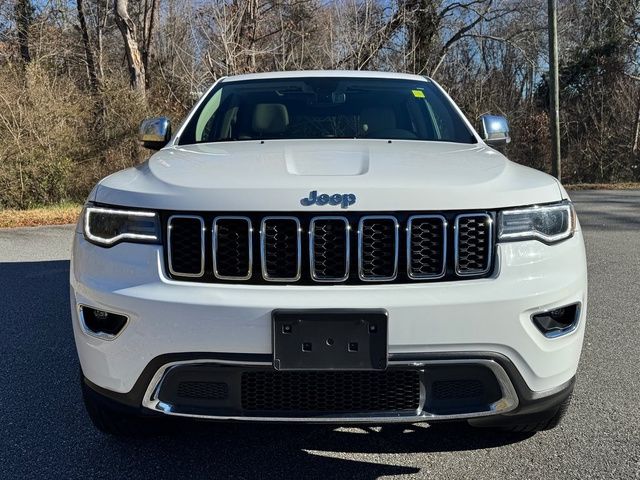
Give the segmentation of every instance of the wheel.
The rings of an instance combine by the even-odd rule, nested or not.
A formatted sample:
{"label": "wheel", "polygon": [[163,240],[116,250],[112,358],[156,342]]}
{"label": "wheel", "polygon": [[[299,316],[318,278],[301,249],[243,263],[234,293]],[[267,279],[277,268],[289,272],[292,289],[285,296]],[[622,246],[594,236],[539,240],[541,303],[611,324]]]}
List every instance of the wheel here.
{"label": "wheel", "polygon": [[95,392],[88,387],[82,378],[81,383],[83,400],[87,412],[95,428],[104,433],[115,436],[128,437],[142,437],[158,435],[169,431],[169,425],[163,418],[145,417],[124,411],[111,405],[108,400],[102,398]]}
{"label": "wheel", "polygon": [[471,422],[472,425],[506,432],[521,433],[533,433],[552,429],[559,425],[567,412],[571,401],[571,393],[561,403],[550,408],[534,414],[524,415],[520,417],[516,416],[506,420],[484,425],[475,425]]}

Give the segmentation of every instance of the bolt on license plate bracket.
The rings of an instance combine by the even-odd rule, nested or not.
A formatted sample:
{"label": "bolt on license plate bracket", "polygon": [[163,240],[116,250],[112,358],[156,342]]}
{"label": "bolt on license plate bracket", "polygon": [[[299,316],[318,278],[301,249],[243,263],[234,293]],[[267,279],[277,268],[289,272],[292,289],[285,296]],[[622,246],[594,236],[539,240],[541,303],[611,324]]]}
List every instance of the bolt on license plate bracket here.
{"label": "bolt on license plate bracket", "polygon": [[388,313],[384,310],[274,310],[272,314],[272,331],[273,363],[275,370],[385,370],[387,366],[388,336]]}

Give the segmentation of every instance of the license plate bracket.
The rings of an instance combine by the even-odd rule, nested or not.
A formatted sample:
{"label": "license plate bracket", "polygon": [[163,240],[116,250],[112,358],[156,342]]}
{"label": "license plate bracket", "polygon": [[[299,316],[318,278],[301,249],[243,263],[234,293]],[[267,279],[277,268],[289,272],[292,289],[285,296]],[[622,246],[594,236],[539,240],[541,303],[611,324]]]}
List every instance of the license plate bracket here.
{"label": "license plate bracket", "polygon": [[275,310],[272,314],[273,363],[275,370],[384,370],[387,366],[388,334],[388,313],[384,310]]}

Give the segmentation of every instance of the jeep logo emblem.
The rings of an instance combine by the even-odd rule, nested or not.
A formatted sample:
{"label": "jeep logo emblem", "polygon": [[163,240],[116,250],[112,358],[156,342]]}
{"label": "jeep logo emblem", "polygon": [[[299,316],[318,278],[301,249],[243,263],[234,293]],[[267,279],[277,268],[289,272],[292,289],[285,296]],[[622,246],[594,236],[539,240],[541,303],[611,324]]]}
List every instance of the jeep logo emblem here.
{"label": "jeep logo emblem", "polygon": [[306,206],[310,206],[315,204],[319,206],[328,205],[334,206],[339,205],[344,209],[356,203],[356,195],[351,193],[339,194],[334,194],[330,195],[324,193],[320,194],[315,190],[310,192],[308,197],[302,198],[300,201],[301,205]]}

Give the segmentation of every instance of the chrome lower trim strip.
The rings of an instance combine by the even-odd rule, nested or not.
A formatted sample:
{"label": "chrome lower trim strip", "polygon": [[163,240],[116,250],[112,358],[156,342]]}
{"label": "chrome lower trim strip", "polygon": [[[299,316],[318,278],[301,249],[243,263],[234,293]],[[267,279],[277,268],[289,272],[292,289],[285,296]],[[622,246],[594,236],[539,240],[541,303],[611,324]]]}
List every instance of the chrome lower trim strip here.
{"label": "chrome lower trim strip", "polygon": [[[192,215],[173,215],[168,218],[167,225],[167,251],[169,271],[173,275],[181,277],[193,277],[195,278],[204,276],[205,270],[205,226],[203,217]],[[201,270],[197,273],[190,273],[180,272],[173,269],[173,264],[171,256],[171,241],[172,223],[174,219],[191,219],[200,221],[201,237]]]}
{"label": "chrome lower trim strip", "polygon": [[[492,216],[486,213],[472,213],[468,214],[460,214],[455,218],[454,231],[454,244],[455,266],[455,274],[461,277],[481,276],[487,274],[490,270],[492,266],[493,248],[493,233],[494,221]],[[485,218],[487,223],[487,264],[486,268],[461,271],[459,265],[459,225],[460,219],[474,217]]]}
{"label": "chrome lower trim strip", "polygon": [[[351,228],[348,220],[346,217],[338,216],[327,216],[323,217],[313,217],[310,222],[309,231],[309,244],[310,266],[311,278],[317,282],[342,282],[347,280],[349,276],[350,266],[350,234]],[[315,225],[317,221],[332,221],[343,221],[345,225],[345,274],[341,277],[319,277],[316,275],[315,264]]]}
{"label": "chrome lower trim strip", "polygon": [[[213,270],[215,277],[222,280],[248,280],[252,277],[253,259],[253,246],[252,242],[253,232],[251,221],[248,217],[240,216],[219,216],[214,218],[212,230]],[[217,265],[218,233],[218,222],[225,220],[235,220],[247,222],[248,252],[248,266],[247,270],[248,274],[245,276],[233,276],[221,275],[218,270]]]}
{"label": "chrome lower trim strip", "polygon": [[505,370],[496,361],[487,359],[433,360],[421,361],[390,361],[388,365],[399,366],[406,366],[416,368],[434,365],[469,364],[482,365],[490,369],[495,376],[502,391],[502,398],[490,405],[488,410],[470,413],[447,415],[438,415],[423,411],[414,414],[402,415],[393,415],[388,413],[378,414],[345,415],[310,417],[297,417],[227,416],[181,413],[174,406],[160,401],[158,395],[167,372],[172,368],[179,366],[209,364],[248,366],[270,366],[272,362],[248,362],[207,359],[170,362],[164,365],[155,373],[145,392],[142,403],[143,407],[168,415],[215,420],[268,422],[327,423],[341,424],[350,423],[413,423],[434,420],[450,420],[474,418],[506,413],[516,408],[519,403],[516,391]]}

